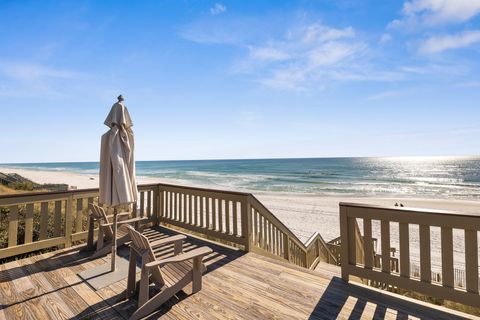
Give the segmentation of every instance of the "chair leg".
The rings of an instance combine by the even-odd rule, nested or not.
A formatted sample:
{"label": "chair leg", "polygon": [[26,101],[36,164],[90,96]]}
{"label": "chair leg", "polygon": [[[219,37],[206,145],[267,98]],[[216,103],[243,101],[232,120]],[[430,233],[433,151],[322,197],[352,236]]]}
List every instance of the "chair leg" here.
{"label": "chair leg", "polygon": [[129,320],[135,320],[140,319],[148,315],[156,310],[163,304],[171,298],[176,292],[170,288],[165,288],[141,306],[133,313]]}
{"label": "chair leg", "polygon": [[104,243],[104,232],[102,227],[100,227],[99,230],[98,234],[97,247],[97,251],[99,251],[102,247],[103,249]]}
{"label": "chair leg", "polygon": [[193,274],[192,287],[192,294],[197,292],[201,290],[202,286],[202,279],[203,267],[202,258],[204,257],[195,257],[193,261],[193,271],[192,276]]}
{"label": "chair leg", "polygon": [[86,250],[91,250],[93,249],[94,235],[94,220],[92,216],[89,217],[88,236]]}
{"label": "chair leg", "polygon": [[138,306],[139,308],[147,302],[149,297],[149,274],[150,272],[146,269],[145,264],[148,263],[147,257],[144,255],[142,258],[142,266],[140,284],[140,289],[138,299]]}
{"label": "chair leg", "polygon": [[129,266],[128,277],[126,295],[127,295],[127,299],[133,295],[135,293],[136,289],[136,263],[137,253],[131,247],[130,249]]}

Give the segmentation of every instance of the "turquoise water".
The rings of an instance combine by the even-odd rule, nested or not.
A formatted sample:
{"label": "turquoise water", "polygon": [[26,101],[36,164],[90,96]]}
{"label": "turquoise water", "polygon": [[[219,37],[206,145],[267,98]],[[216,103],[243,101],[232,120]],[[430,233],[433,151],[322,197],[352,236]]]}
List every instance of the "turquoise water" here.
{"label": "turquoise water", "polygon": [[[293,192],[329,195],[380,196],[405,196],[468,199],[480,199],[480,157],[414,157],[410,158],[321,158],[287,159],[229,160],[171,161],[137,161],[137,175],[156,178],[166,178],[188,183],[198,184],[221,188],[257,190],[262,191]],[[90,162],[81,162],[77,163],[50,163],[4,164],[0,166],[39,170],[68,171],[93,175],[98,173],[98,163]]]}

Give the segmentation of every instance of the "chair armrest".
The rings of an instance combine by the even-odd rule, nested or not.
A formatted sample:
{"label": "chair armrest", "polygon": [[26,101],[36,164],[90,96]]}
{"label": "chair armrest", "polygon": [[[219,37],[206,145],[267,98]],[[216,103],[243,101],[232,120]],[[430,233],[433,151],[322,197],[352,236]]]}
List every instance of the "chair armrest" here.
{"label": "chair armrest", "polygon": [[139,218],[134,218],[126,220],[119,221],[118,220],[117,225],[125,224],[128,224],[136,222],[139,222],[144,220],[148,220],[148,217],[137,217]]}
{"label": "chair armrest", "polygon": [[[117,213],[117,217],[123,216],[127,216],[125,215],[129,216],[130,214],[130,212],[119,212],[121,213]],[[114,216],[112,215],[111,215],[112,217]]]}
{"label": "chair armrest", "polygon": [[150,245],[152,248],[176,242],[185,240],[187,237],[184,235],[179,235],[181,234],[173,236],[172,236],[162,239],[150,242]]}
{"label": "chair armrest", "polygon": [[113,222],[111,223],[101,223],[99,224],[101,228],[102,227],[113,226]]}
{"label": "chair armrest", "polygon": [[154,261],[146,264],[145,267],[148,269],[157,266],[161,267],[167,264],[174,263],[182,262],[188,260],[190,260],[196,258],[200,258],[214,251],[208,247],[202,247],[193,250],[186,253],[175,256],[170,258]]}

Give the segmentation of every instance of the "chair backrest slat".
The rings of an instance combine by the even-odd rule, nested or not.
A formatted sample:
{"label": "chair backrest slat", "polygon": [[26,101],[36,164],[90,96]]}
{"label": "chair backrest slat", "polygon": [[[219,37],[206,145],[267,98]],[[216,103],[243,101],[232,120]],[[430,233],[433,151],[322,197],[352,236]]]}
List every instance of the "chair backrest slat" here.
{"label": "chair backrest slat", "polygon": [[[137,231],[131,226],[126,226],[128,230],[131,240],[132,238],[132,243],[130,244],[137,252],[142,253],[147,253],[147,262],[152,262],[156,260],[154,253],[151,247],[147,237],[143,235]],[[154,267],[152,270],[152,278],[154,282],[162,286],[164,283],[163,277],[161,273],[160,267]]]}
{"label": "chair backrest slat", "polygon": [[[89,205],[91,213],[94,218],[95,219],[100,222],[106,223],[108,224],[109,222],[104,208],[92,203],[89,204]],[[113,230],[111,226],[107,226],[104,231],[107,238],[112,238],[113,236]]]}

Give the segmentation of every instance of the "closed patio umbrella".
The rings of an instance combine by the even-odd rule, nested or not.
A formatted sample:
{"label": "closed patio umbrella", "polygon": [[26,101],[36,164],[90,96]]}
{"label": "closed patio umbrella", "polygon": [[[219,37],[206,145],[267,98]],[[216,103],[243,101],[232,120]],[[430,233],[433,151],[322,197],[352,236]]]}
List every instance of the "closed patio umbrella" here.
{"label": "closed patio umbrella", "polygon": [[[99,183],[99,203],[108,207],[116,209],[136,202],[137,198],[137,187],[135,177],[134,146],[134,138],[132,128],[133,124],[128,111],[123,102],[124,98],[120,95],[118,98],[118,102],[113,105],[110,112],[105,120],[104,124],[110,128],[101,138],[100,168]],[[114,210],[114,221],[113,225],[114,241],[112,241],[112,259],[111,270],[115,271],[116,244],[117,222],[117,210]]]}

